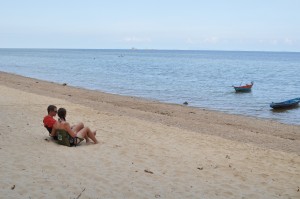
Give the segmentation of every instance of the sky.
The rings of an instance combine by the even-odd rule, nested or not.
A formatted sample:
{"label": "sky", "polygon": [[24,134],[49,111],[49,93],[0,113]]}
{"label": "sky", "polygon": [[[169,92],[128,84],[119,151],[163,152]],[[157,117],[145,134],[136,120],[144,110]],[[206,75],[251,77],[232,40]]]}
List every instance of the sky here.
{"label": "sky", "polygon": [[0,48],[46,48],[115,49],[153,49],[186,50],[232,50],[255,51],[285,51],[300,52],[300,0],[0,0]]}

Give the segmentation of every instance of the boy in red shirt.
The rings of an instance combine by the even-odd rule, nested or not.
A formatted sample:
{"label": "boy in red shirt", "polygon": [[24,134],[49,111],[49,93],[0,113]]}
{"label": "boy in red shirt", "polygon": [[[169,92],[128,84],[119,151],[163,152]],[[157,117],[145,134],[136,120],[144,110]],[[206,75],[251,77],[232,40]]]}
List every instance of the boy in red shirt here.
{"label": "boy in red shirt", "polygon": [[[49,132],[49,134],[51,134],[52,128],[56,121],[54,118],[55,115],[56,117],[57,111],[57,107],[53,105],[49,105],[47,109],[48,113],[49,114],[45,116],[43,120],[44,126]],[[57,137],[53,137],[54,139]]]}

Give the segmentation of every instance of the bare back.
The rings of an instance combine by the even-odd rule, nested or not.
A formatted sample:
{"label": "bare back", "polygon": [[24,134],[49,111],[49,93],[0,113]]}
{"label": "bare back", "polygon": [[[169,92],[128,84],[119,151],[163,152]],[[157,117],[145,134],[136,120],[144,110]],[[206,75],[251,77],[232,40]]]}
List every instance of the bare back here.
{"label": "bare back", "polygon": [[76,137],[76,135],[72,130],[69,123],[64,121],[57,121],[53,126],[53,128],[51,134],[52,136],[56,134],[56,130],[61,129],[62,129],[68,132],[70,136],[75,137]]}

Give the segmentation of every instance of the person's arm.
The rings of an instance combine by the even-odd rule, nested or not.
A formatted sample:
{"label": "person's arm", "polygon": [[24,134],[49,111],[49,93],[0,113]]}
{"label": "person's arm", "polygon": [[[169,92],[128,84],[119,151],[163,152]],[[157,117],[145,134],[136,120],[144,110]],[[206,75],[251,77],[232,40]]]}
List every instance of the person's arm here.
{"label": "person's arm", "polygon": [[52,137],[56,136],[56,124],[54,124],[52,128],[51,134],[51,138]]}
{"label": "person's arm", "polygon": [[76,135],[72,130],[69,124],[70,123],[65,123],[65,128],[69,135],[73,137],[73,138],[77,136]]}

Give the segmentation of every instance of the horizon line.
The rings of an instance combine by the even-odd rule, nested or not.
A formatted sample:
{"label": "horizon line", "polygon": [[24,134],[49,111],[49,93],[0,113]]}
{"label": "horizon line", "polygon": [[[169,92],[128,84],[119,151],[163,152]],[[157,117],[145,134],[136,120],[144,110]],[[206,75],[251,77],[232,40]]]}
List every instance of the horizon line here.
{"label": "horizon line", "polygon": [[44,50],[128,50],[137,51],[141,50],[156,51],[212,51],[231,52],[266,52],[285,53],[300,53],[300,51],[288,51],[280,50],[221,50],[213,49],[215,50],[196,49],[164,49],[146,48],[134,48],[136,47],[128,48],[50,48],[52,47],[48,48],[42,47],[43,48],[27,47],[0,47],[0,49],[34,49],[39,50],[37,49]]}

